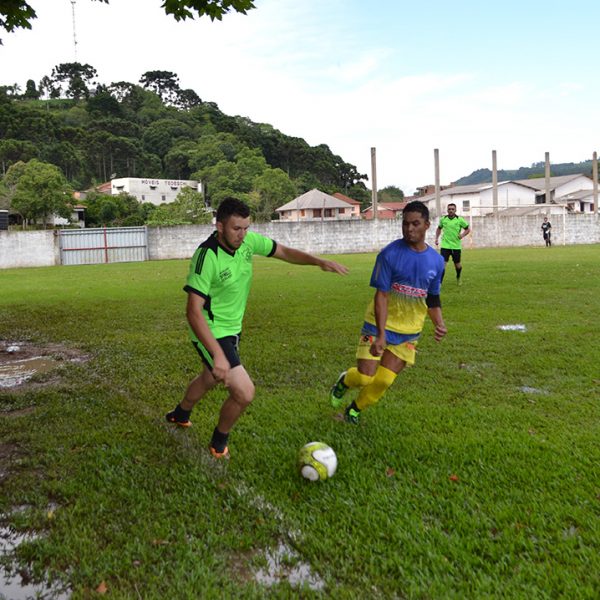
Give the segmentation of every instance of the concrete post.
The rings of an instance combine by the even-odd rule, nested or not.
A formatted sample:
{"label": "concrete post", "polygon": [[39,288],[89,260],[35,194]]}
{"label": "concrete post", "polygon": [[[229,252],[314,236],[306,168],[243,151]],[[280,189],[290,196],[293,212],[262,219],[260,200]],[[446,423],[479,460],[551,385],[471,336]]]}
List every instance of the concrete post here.
{"label": "concrete post", "polygon": [[600,214],[600,208],[598,205],[598,162],[597,153],[595,150],[593,153],[592,167],[593,185],[593,200],[595,209],[598,214]]}
{"label": "concrete post", "polygon": [[436,210],[436,216],[437,218],[441,217],[441,210],[440,187],[440,177],[439,154],[439,149],[434,149],[434,157],[435,179],[435,188]]}
{"label": "concrete post", "polygon": [[551,199],[550,192],[550,163],[549,152],[545,152],[545,202],[549,204]]}
{"label": "concrete post", "polygon": [[377,188],[376,161],[376,148],[372,146],[371,151],[371,160],[372,182],[372,199],[373,215],[373,219],[378,219],[378,211]]}
{"label": "concrete post", "polygon": [[493,196],[493,211],[495,216],[497,216],[498,210],[498,188],[497,165],[497,159],[496,150],[492,150],[492,174]]}

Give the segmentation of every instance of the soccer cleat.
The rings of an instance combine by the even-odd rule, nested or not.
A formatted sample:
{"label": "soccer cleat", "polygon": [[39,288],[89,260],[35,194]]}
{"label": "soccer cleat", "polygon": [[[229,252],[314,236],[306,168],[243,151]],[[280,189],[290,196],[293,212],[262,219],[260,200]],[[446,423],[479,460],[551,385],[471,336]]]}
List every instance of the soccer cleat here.
{"label": "soccer cleat", "polygon": [[341,404],[344,396],[349,387],[344,384],[344,379],[346,375],[346,371],[341,373],[336,382],[330,389],[330,401],[333,408],[338,408]]}
{"label": "soccer cleat", "polygon": [[172,423],[184,428],[192,427],[192,423],[189,419],[183,420],[179,420],[176,415],[176,411],[175,410],[166,414],[166,420],[170,423]]}
{"label": "soccer cleat", "polygon": [[352,424],[359,425],[360,411],[354,409],[349,406],[346,410],[344,414],[345,421]]}
{"label": "soccer cleat", "polygon": [[209,447],[212,456],[216,459],[227,459],[227,461],[230,457],[229,451],[227,445],[222,452],[218,452],[214,447],[210,446]]}

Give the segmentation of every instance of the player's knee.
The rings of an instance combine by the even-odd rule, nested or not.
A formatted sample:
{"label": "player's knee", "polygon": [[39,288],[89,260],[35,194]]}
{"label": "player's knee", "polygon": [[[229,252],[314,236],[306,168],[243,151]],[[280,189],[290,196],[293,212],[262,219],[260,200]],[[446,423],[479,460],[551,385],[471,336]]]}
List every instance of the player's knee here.
{"label": "player's knee", "polygon": [[244,385],[239,387],[235,389],[231,389],[230,391],[233,398],[237,403],[244,407],[248,406],[254,398],[255,394],[255,387],[252,381],[247,381]]}

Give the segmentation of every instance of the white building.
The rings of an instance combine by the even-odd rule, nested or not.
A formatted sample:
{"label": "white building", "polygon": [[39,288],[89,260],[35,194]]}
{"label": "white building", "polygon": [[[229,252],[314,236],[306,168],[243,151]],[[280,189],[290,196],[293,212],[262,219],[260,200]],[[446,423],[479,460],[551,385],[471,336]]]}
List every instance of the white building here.
{"label": "white building", "polygon": [[[499,182],[497,188],[498,196],[497,207],[500,215],[505,211],[511,211],[506,215],[514,213],[515,208],[529,213],[533,211],[543,214],[561,213],[565,210],[572,212],[594,212],[593,193],[593,182],[590,177],[580,174],[550,177],[549,200],[546,202],[546,179],[542,178]],[[442,214],[447,213],[447,206],[452,203],[456,204],[458,214],[467,217],[488,215],[494,212],[493,187],[491,182],[471,185],[450,187],[442,190],[440,196]],[[436,203],[435,194],[429,194],[418,199],[428,205],[431,213],[435,216]]]}
{"label": "white building", "polygon": [[178,180],[162,179],[140,178],[119,178],[111,180],[110,194],[115,195],[125,192],[135,197],[141,202],[149,202],[157,206],[164,203],[170,203],[174,201],[181,190],[187,186],[198,192],[202,193],[201,184],[195,180]]}
{"label": "white building", "polygon": [[359,218],[359,214],[356,214],[356,209],[346,201],[340,199],[316,189],[312,189],[284,205],[276,209],[280,216],[280,220],[285,221],[304,221],[327,220],[348,220],[354,218]]}

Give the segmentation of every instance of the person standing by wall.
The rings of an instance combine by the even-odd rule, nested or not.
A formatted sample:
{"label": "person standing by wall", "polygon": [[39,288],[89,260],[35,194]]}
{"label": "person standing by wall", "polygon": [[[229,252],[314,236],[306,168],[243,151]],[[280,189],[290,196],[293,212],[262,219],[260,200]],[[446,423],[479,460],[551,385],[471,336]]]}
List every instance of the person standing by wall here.
{"label": "person standing by wall", "polygon": [[457,283],[461,284],[462,265],[461,260],[462,245],[461,240],[471,232],[471,228],[465,219],[456,215],[456,205],[452,203],[447,206],[447,214],[440,219],[439,224],[436,230],[435,242],[436,246],[439,244],[439,237],[443,233],[440,253],[442,256],[446,265],[451,255],[452,257],[456,273]]}
{"label": "person standing by wall", "polygon": [[541,226],[543,237],[546,247],[551,247],[551,230],[552,226],[547,217],[544,217],[544,220]]}

